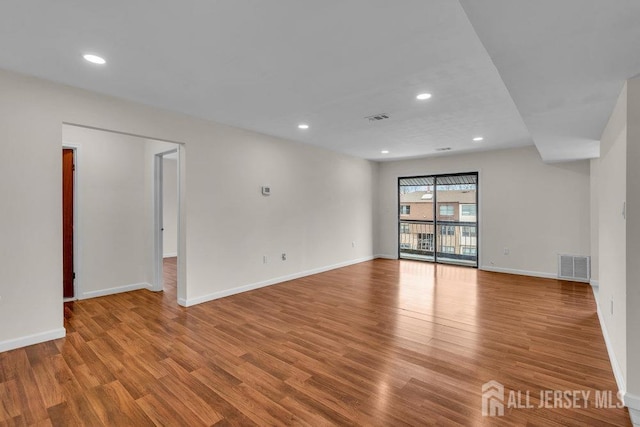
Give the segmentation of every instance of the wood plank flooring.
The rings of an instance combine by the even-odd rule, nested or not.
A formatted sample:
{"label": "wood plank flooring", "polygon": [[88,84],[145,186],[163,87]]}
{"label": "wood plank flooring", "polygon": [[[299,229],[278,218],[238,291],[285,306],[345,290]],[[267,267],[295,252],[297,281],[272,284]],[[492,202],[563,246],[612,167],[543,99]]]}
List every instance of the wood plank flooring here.
{"label": "wood plank flooring", "polygon": [[[375,260],[187,308],[176,305],[175,281],[162,293],[139,291],[65,304],[66,338],[0,354],[0,425],[106,426],[295,425],[356,425],[379,426],[414,425],[543,425],[548,426],[631,425],[626,408],[596,409],[595,390],[617,390],[588,285],[486,272],[468,268],[428,264],[414,261]],[[483,417],[481,411],[482,385],[492,379],[504,385],[506,391],[531,391],[530,404],[538,407],[540,390],[591,391],[589,408],[505,408],[503,417]]]}

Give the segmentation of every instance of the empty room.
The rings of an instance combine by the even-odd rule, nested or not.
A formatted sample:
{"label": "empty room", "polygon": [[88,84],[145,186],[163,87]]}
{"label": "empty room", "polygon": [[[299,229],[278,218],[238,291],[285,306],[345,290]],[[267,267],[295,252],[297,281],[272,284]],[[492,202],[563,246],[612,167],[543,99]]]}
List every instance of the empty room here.
{"label": "empty room", "polygon": [[11,0],[0,3],[0,198],[0,425],[72,426],[353,425],[640,426],[640,124],[640,3],[630,0],[421,0],[125,1]]}

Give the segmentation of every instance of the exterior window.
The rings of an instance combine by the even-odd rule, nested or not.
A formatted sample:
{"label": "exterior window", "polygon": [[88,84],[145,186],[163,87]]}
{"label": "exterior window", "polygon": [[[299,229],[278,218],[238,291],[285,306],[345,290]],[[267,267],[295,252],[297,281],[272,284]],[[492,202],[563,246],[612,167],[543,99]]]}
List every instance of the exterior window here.
{"label": "exterior window", "polygon": [[462,236],[465,237],[476,237],[476,227],[469,226],[465,226],[463,227],[462,228]]}
{"label": "exterior window", "polygon": [[463,246],[461,249],[461,254],[463,255],[467,255],[476,256],[477,254],[477,250],[475,247]]}
{"label": "exterior window", "polygon": [[455,226],[441,226],[441,235],[448,235],[452,236],[455,235]]}
{"label": "exterior window", "polygon": [[454,206],[452,205],[440,205],[439,210],[440,216],[453,216],[454,214]]}
{"label": "exterior window", "polygon": [[418,233],[418,249],[428,251],[433,251],[433,234],[429,233]]}
{"label": "exterior window", "polygon": [[475,217],[476,215],[476,205],[474,204],[465,204],[461,205],[461,216],[471,216]]}
{"label": "exterior window", "polygon": [[478,267],[478,259],[481,234],[479,227],[479,172],[462,172],[458,173],[397,177],[397,196],[387,208],[398,210],[394,219],[396,229],[391,231],[394,238],[398,257],[404,259],[431,261],[437,263],[461,265]]}

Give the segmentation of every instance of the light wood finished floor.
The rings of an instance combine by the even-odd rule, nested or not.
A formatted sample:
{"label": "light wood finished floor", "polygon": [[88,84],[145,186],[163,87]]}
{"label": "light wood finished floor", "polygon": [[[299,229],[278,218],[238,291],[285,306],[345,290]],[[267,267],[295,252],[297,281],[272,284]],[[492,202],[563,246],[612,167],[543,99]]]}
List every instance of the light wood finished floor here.
{"label": "light wood finished floor", "polygon": [[[414,261],[375,260],[183,309],[176,304],[175,284],[163,293],[139,291],[65,304],[67,338],[0,354],[0,425],[113,426],[177,425],[356,425],[379,426],[418,425],[630,425],[627,409],[595,409],[594,390],[617,390],[598,321],[593,297],[588,285],[484,272],[462,267],[440,266]],[[530,404],[537,406],[540,389],[592,391],[589,409],[506,409],[504,417],[490,418],[481,416],[481,386],[492,379],[501,382],[507,390],[532,391]]]}

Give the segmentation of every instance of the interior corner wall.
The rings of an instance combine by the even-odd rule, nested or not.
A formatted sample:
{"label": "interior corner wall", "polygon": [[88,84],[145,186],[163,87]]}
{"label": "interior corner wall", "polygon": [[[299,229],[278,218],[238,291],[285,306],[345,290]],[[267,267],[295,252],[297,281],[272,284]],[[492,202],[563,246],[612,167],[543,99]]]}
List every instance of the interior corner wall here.
{"label": "interior corner wall", "polygon": [[145,162],[145,139],[75,126],[63,125],[63,142],[77,146],[76,171],[76,204],[77,226],[75,232],[77,241],[76,264],[78,291],[77,298],[82,299],[113,293],[148,287],[151,280],[151,269],[148,256],[150,235],[148,231],[149,216]]}
{"label": "interior corner wall", "polygon": [[374,188],[375,188],[373,200],[372,200],[374,208],[371,235],[372,233],[373,239],[372,243],[374,250],[375,257],[390,257],[382,253],[381,252],[382,245],[381,242],[381,236],[379,232],[381,228],[380,224],[381,218],[380,204],[381,190],[381,184],[380,180],[381,176],[380,172],[383,163],[377,162],[374,165]]}
{"label": "interior corner wall", "polygon": [[[62,242],[61,161],[62,123],[69,123],[181,143],[181,194],[180,207],[184,209],[184,267],[179,269],[186,278],[185,306],[299,276],[373,258],[372,237],[376,167],[374,163],[302,144],[267,136],[6,71],[0,70],[0,127],[3,132],[3,154],[0,158],[0,196],[4,201],[0,231],[3,241],[0,257],[0,351],[64,335],[62,303]],[[272,196],[262,196],[261,185],[271,185]],[[287,261],[280,260],[283,252],[287,254]]]}
{"label": "interior corner wall", "polygon": [[[589,255],[590,249],[589,162],[585,161],[553,164],[544,164],[534,146],[521,148],[411,160],[383,162],[380,167],[380,180],[379,223],[380,245],[376,253],[397,257],[398,238],[397,213],[397,177],[479,171],[479,265],[481,269],[546,277],[557,277],[557,254],[562,253],[581,255]],[[509,255],[504,255],[504,248],[509,248]]]}
{"label": "interior corner wall", "polygon": [[635,422],[640,422],[640,261],[640,210],[640,149],[640,77],[627,81],[627,157],[626,162],[627,168],[626,183],[627,218],[626,225],[627,234],[626,242],[627,260],[626,269],[627,273],[626,292],[626,324],[627,356],[627,393],[629,397],[629,406],[635,409]]}
{"label": "interior corner wall", "polygon": [[2,220],[0,224],[0,234],[2,241],[0,248],[0,351],[31,344],[64,335],[62,303],[62,232],[61,151],[62,133],[61,120],[39,120],[45,112],[39,113],[40,108],[31,108],[40,101],[37,96],[25,96],[13,79],[6,79],[0,73],[0,128],[2,132],[2,154],[0,158],[0,197],[2,201]]}
{"label": "interior corner wall", "polygon": [[599,231],[598,233],[599,225],[599,159],[591,159],[590,163],[590,236],[591,240],[590,244],[591,260],[591,283],[596,294],[597,295],[599,284]]}
{"label": "interior corner wall", "polygon": [[627,277],[626,273],[627,257],[626,243],[627,237],[625,219],[623,215],[623,208],[626,200],[627,182],[627,93],[625,85],[601,138],[600,158],[591,161],[597,174],[592,181],[596,187],[598,210],[598,225],[597,229],[599,246],[598,253],[598,282],[597,301],[604,334],[608,342],[608,348],[618,386],[624,391],[626,387],[627,366],[626,329],[626,287]]}
{"label": "interior corner wall", "polygon": [[177,226],[178,222],[177,177],[177,159],[169,158],[164,158],[163,161],[163,250],[163,257],[173,257],[177,256]]}

